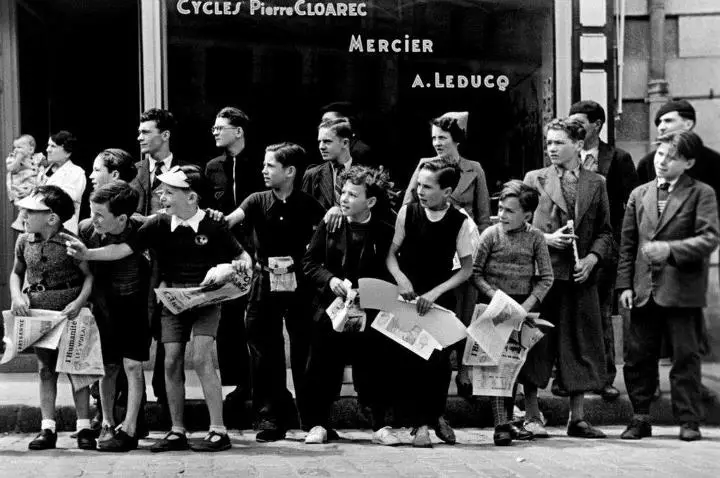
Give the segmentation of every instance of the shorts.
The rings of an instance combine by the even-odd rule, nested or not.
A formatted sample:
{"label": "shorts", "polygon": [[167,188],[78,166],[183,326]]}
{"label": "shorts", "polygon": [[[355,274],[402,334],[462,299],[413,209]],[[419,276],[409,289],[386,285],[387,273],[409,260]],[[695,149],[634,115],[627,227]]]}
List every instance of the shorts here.
{"label": "shorts", "polygon": [[147,293],[136,293],[128,295],[110,295],[95,298],[94,316],[100,333],[103,361],[105,365],[122,363],[124,358],[141,362],[149,360],[149,351],[151,339],[147,308]]}
{"label": "shorts", "polygon": [[167,308],[163,306],[161,314],[161,322],[160,343],[184,342],[188,342],[191,336],[191,332],[196,336],[200,335],[216,337],[221,314],[221,306],[218,304],[196,308],[182,313],[178,315],[172,314]]}

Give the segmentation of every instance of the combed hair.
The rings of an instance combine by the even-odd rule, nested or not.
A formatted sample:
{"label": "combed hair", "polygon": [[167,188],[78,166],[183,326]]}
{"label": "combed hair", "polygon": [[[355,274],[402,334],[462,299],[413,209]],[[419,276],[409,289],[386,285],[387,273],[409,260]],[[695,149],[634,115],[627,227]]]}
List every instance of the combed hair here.
{"label": "combed hair", "polygon": [[351,139],[354,135],[351,125],[347,118],[339,118],[334,120],[324,121],[319,124],[318,130],[323,129],[328,129],[332,131],[340,138]]}
{"label": "combed hair", "polygon": [[54,213],[58,216],[63,223],[73,217],[75,211],[75,207],[72,198],[61,187],[54,185],[46,185],[37,187],[33,192],[33,195],[37,194],[44,198],[44,202],[50,209]]}
{"label": "combed hair", "polygon": [[304,163],[306,152],[302,147],[294,143],[286,142],[268,145],[265,151],[268,152],[273,153],[275,160],[281,164],[285,168],[292,166],[299,168]]}
{"label": "combed hair", "polygon": [[76,137],[70,132],[65,130],[62,130],[50,136],[50,139],[57,145],[63,148],[66,152],[71,154],[73,151],[77,141]]}
{"label": "combed hair", "polygon": [[524,212],[534,213],[539,203],[539,194],[536,189],[526,184],[520,180],[515,179],[505,183],[499,197],[500,201],[513,197],[517,198],[520,205]]}
{"label": "combed hair", "polygon": [[545,135],[551,130],[556,130],[565,131],[570,139],[575,142],[585,139],[586,133],[583,123],[575,119],[565,118],[555,118],[545,126]]}
{"label": "combed hair", "polygon": [[604,125],[606,121],[606,116],[605,111],[599,103],[591,100],[585,100],[574,103],[570,108],[569,115],[580,114],[585,114],[589,122],[592,123],[596,122],[597,120],[601,120]]}
{"label": "combed hair", "polygon": [[230,125],[243,128],[243,131],[246,131],[248,126],[250,122],[249,117],[243,111],[238,108],[229,106],[222,108],[216,117],[221,118],[227,119]]}
{"label": "combed hair", "polygon": [[128,182],[132,181],[137,176],[137,170],[134,159],[131,154],[124,150],[117,148],[110,148],[104,150],[97,155],[102,161],[108,172],[118,171],[119,177],[120,180]]}
{"label": "combed hair", "polygon": [[686,159],[694,159],[698,157],[703,147],[703,143],[701,138],[697,134],[692,131],[677,131],[675,132],[665,134],[658,137],[656,144],[670,144],[670,149],[669,154],[672,156],[680,156]]}
{"label": "combed hair", "polygon": [[438,184],[443,189],[450,187],[453,191],[456,188],[460,178],[461,172],[459,165],[455,162],[442,157],[436,157],[425,162],[420,166],[420,170],[424,169],[436,173]]}
{"label": "combed hair", "polygon": [[387,193],[390,187],[389,175],[387,171],[359,165],[355,165],[342,172],[340,179],[343,184],[348,181],[357,186],[364,185],[367,197],[374,197],[381,201],[387,200]]}
{"label": "combed hair", "polygon": [[456,143],[461,143],[465,141],[466,136],[464,131],[459,125],[457,119],[447,116],[442,116],[432,119],[430,124],[437,127],[446,132],[449,133],[452,139]]}
{"label": "combed hair", "polygon": [[92,193],[90,197],[90,201],[97,204],[107,204],[108,209],[115,217],[124,214],[129,218],[136,211],[139,201],[139,194],[137,190],[130,186],[127,182],[120,180],[116,180],[102,186]]}
{"label": "combed hair", "polygon": [[152,108],[142,113],[140,117],[140,122],[154,121],[158,130],[161,131],[168,131],[172,132],[176,126],[176,121],[172,113],[167,110],[156,108]]}

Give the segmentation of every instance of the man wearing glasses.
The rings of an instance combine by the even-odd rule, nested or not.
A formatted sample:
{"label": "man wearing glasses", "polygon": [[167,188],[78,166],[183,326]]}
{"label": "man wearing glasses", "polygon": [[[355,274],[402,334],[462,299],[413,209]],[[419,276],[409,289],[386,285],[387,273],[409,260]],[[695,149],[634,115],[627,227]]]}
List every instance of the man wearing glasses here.
{"label": "man wearing glasses", "polygon": [[[241,110],[234,107],[223,107],[217,115],[211,131],[217,147],[222,148],[222,154],[207,163],[205,174],[213,188],[215,207],[226,215],[234,211],[251,193],[264,190],[259,162],[251,160],[246,147],[246,137],[250,118]],[[250,397],[249,363],[244,320],[247,297],[223,303],[217,339],[218,359],[223,386],[236,386],[235,390],[227,395],[226,402],[234,413],[243,410],[245,401]],[[240,224],[231,229],[239,242],[245,246],[253,244],[246,229]]]}

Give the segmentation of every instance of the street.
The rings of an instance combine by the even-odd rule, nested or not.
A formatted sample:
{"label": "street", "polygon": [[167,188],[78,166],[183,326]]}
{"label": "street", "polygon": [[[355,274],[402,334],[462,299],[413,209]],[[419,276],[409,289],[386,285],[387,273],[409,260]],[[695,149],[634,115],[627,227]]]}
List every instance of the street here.
{"label": "street", "polygon": [[[618,438],[623,426],[601,427],[612,438],[594,441],[568,438],[560,428],[550,428],[551,438],[527,443],[515,443],[510,447],[495,447],[492,443],[492,429],[457,429],[458,445],[437,444],[433,449],[415,449],[408,445],[395,448],[378,447],[370,442],[371,431],[341,430],[342,441],[325,445],[304,445],[304,433],[297,431],[290,433],[287,440],[268,444],[256,444],[253,431],[231,433],[234,445],[232,451],[202,455],[191,452],[156,454],[141,449],[125,455],[79,451],[67,432],[60,433],[57,451],[29,452],[26,445],[34,436],[30,434],[5,434],[0,437],[0,477],[97,477],[101,476],[140,477],[218,477],[222,476],[285,477],[289,476],[328,477],[392,477],[396,476],[419,477],[607,477],[627,476],[640,477],[716,477],[720,475],[720,428],[703,428],[704,440],[688,444],[677,439],[677,427],[654,427],[654,437],[635,442],[622,441]],[[149,440],[141,441],[141,447],[147,447],[161,434],[153,433]],[[401,440],[410,444],[409,429],[400,431]],[[193,433],[191,439],[200,439],[203,433]]]}

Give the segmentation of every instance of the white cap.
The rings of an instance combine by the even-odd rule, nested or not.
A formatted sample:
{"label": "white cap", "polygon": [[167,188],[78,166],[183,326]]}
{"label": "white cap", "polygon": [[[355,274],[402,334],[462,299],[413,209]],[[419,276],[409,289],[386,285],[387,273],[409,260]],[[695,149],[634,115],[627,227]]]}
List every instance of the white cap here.
{"label": "white cap", "polygon": [[171,186],[182,188],[192,188],[185,173],[181,170],[179,166],[175,166],[168,171],[168,172],[158,175],[157,178],[160,181]]}
{"label": "white cap", "polygon": [[16,202],[15,204],[18,208],[36,211],[51,211],[51,208],[46,205],[44,196],[40,194],[33,194],[26,197]]}

